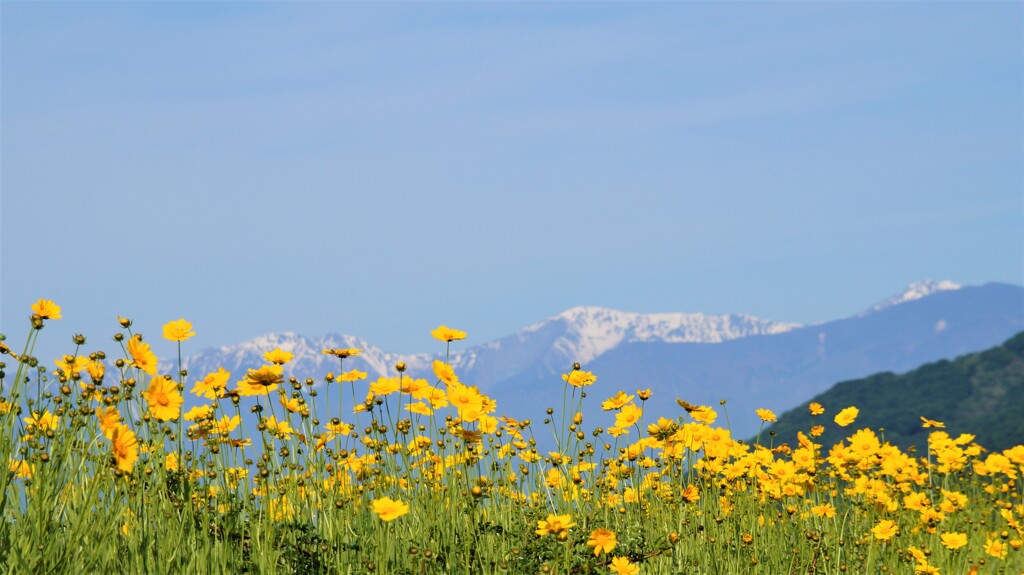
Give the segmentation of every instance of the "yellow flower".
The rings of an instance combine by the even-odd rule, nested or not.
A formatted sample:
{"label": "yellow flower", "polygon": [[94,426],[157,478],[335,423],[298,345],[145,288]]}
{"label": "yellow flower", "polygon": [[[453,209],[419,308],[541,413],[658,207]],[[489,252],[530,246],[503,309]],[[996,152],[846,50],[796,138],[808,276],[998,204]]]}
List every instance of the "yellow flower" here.
{"label": "yellow flower", "polygon": [[125,425],[119,424],[114,429],[111,435],[112,449],[118,469],[124,472],[131,472],[134,464],[138,460],[139,450],[138,441],[134,432]]}
{"label": "yellow flower", "polygon": [[188,340],[196,334],[192,331],[193,327],[191,323],[183,319],[176,320],[169,322],[163,326],[163,337],[168,340],[180,342]]}
{"label": "yellow flower", "polygon": [[150,375],[156,375],[158,360],[156,356],[151,350],[150,346],[142,341],[141,336],[137,335],[129,339],[127,346],[127,350],[131,357],[135,366]]}
{"label": "yellow flower", "polygon": [[824,426],[820,425],[816,425],[811,427],[810,434],[813,437],[818,437],[822,435],[825,431]]}
{"label": "yellow flower", "polygon": [[591,385],[596,381],[597,377],[592,374],[593,373],[580,370],[574,370],[567,374],[563,374],[562,379],[572,386],[577,387],[583,387]]}
{"label": "yellow flower", "polygon": [[400,382],[398,378],[392,378],[384,376],[381,376],[378,380],[370,384],[369,391],[376,396],[381,397],[400,391]]}
{"label": "yellow flower", "polygon": [[54,361],[59,369],[62,369],[69,378],[72,374],[80,372],[86,368],[90,362],[88,359],[82,356],[76,356],[66,355]]}
{"label": "yellow flower", "polygon": [[85,369],[95,383],[99,383],[103,380],[105,372],[105,366],[101,361],[95,360],[87,363]]}
{"label": "yellow flower", "polygon": [[347,382],[351,382],[367,378],[367,373],[353,369],[347,372],[342,373],[340,377],[340,381]]}
{"label": "yellow flower", "polygon": [[777,419],[776,415],[769,409],[757,409],[756,413],[760,419],[764,422],[775,422]]}
{"label": "yellow flower", "polygon": [[31,466],[27,461],[10,459],[9,462],[9,473],[15,474],[17,478],[24,479],[30,479],[34,471],[34,466]]}
{"label": "yellow flower", "polygon": [[52,431],[56,430],[59,424],[59,418],[48,410],[43,413],[37,412],[32,412],[32,416],[23,419],[27,426],[34,426],[41,431]]}
{"label": "yellow flower", "polygon": [[32,311],[43,319],[62,319],[61,308],[51,300],[39,299],[36,303],[31,306]]}
{"label": "yellow flower", "polygon": [[220,367],[218,371],[206,375],[203,379],[196,382],[192,388],[191,392],[198,396],[204,397],[208,399],[216,399],[220,391],[225,388],[230,377],[231,373]]}
{"label": "yellow flower", "polygon": [[309,414],[309,407],[304,401],[300,402],[300,398],[287,399],[283,396],[279,396],[279,400],[282,406],[288,411],[292,413],[297,413],[308,416]]}
{"label": "yellow flower", "polygon": [[825,410],[821,404],[816,402],[811,402],[809,406],[809,410],[811,415],[819,415],[823,414]]}
{"label": "yellow flower", "polygon": [[652,396],[652,392],[649,387],[645,389],[636,389],[636,393],[641,400],[642,401],[646,401]]}
{"label": "yellow flower", "polygon": [[637,575],[640,571],[639,565],[633,564],[627,557],[621,556],[623,557],[614,557],[609,567],[610,570],[618,575]]}
{"label": "yellow flower", "polygon": [[383,521],[388,522],[398,518],[408,513],[410,508],[409,505],[398,500],[393,500],[388,497],[383,497],[372,500],[374,501],[371,503],[373,512]]}
{"label": "yellow flower", "polygon": [[405,406],[408,411],[415,414],[423,415],[427,416],[432,415],[433,411],[430,407],[425,404],[421,402],[415,402],[417,403],[412,403]]}
{"label": "yellow flower", "polygon": [[591,532],[587,545],[594,548],[594,555],[597,556],[602,552],[609,553],[614,549],[617,544],[616,534],[612,531],[604,528],[598,528]]}
{"label": "yellow flower", "polygon": [[943,533],[940,537],[942,545],[948,549],[955,550],[965,546],[968,539],[966,533],[950,532],[948,533]]}
{"label": "yellow flower", "polygon": [[168,454],[165,458],[165,469],[168,471],[179,471],[179,463],[177,453],[173,452]]}
{"label": "yellow flower", "polygon": [[700,406],[689,412],[691,416],[694,420],[711,426],[717,418],[717,413],[709,406]]}
{"label": "yellow flower", "polygon": [[290,361],[294,358],[294,354],[289,352],[284,351],[279,348],[274,349],[274,350],[267,352],[263,355],[264,359],[269,362],[277,365],[281,365]]}
{"label": "yellow flower", "polygon": [[622,391],[620,390],[612,397],[602,403],[602,409],[606,411],[610,411],[618,409],[630,402],[635,396],[631,395],[627,395]]}
{"label": "yellow flower", "polygon": [[984,548],[985,553],[993,557],[1001,559],[1005,558],[1008,552],[1008,547],[1005,542],[999,539],[987,539]]}
{"label": "yellow flower", "polygon": [[283,368],[279,365],[263,365],[258,369],[248,369],[247,373],[244,379],[240,381],[238,391],[240,395],[249,396],[268,394],[277,389],[278,384],[282,383],[284,379],[283,374]]}
{"label": "yellow flower", "polygon": [[538,520],[538,526],[535,532],[539,535],[547,535],[549,534],[558,536],[560,534],[575,526],[575,524],[572,520],[570,514],[560,515],[549,514],[546,520]]}
{"label": "yellow flower", "polygon": [[436,329],[431,331],[431,335],[438,340],[448,342],[465,339],[466,335],[466,332],[454,329],[441,325]]}
{"label": "yellow flower", "polygon": [[875,526],[871,530],[875,538],[883,541],[887,541],[897,534],[899,530],[898,526],[893,520],[882,520]]}
{"label": "yellow flower", "polygon": [[278,436],[283,439],[286,439],[295,433],[295,431],[287,421],[279,421],[274,417],[266,417],[263,421],[268,431],[273,435]]}
{"label": "yellow flower", "polygon": [[210,419],[213,417],[213,407],[209,405],[201,405],[192,408],[182,416],[183,419],[189,421],[202,421]]}
{"label": "yellow flower", "polygon": [[836,424],[842,427],[848,426],[854,422],[860,411],[855,407],[851,406],[842,410],[835,416],[834,420]]}
{"label": "yellow flower", "polygon": [[447,384],[457,383],[459,380],[452,367],[448,364],[439,360],[434,360],[432,365],[435,376],[441,381]]}
{"label": "yellow flower", "polygon": [[642,410],[633,404],[629,404],[622,407],[618,414],[616,413],[615,426],[619,428],[627,428],[636,424],[640,419],[642,415]]}
{"label": "yellow flower", "polygon": [[151,415],[160,420],[173,420],[178,418],[183,402],[183,398],[179,392],[177,383],[162,376],[156,376],[151,379],[147,390],[140,394],[146,399]]}
{"label": "yellow flower", "polygon": [[324,349],[321,353],[328,355],[333,355],[341,359],[349,357],[356,357],[360,356],[362,349],[356,348],[340,348],[338,349]]}
{"label": "yellow flower", "polygon": [[822,504],[811,507],[812,514],[818,517],[833,518],[836,514],[836,508],[829,504]]}
{"label": "yellow flower", "polygon": [[945,428],[945,424],[941,422],[933,420],[928,419],[922,416],[921,415],[922,424],[922,428]]}
{"label": "yellow flower", "polygon": [[115,429],[120,423],[120,414],[116,408],[117,407],[109,406],[105,408],[96,408],[96,415],[99,421],[100,428],[106,438],[111,438]]}

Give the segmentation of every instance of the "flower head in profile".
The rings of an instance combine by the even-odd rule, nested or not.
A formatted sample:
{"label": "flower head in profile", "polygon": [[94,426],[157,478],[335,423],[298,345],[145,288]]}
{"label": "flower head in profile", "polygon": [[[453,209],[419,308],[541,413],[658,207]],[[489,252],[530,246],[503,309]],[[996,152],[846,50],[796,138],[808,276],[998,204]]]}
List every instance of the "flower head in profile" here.
{"label": "flower head in profile", "polygon": [[441,325],[437,329],[431,330],[431,335],[436,339],[440,341],[450,342],[465,339],[467,335],[466,332]]}
{"label": "flower head in profile", "polygon": [[597,556],[602,552],[609,553],[616,547],[617,543],[616,535],[613,531],[603,528],[597,528],[591,532],[588,540],[587,545],[594,548],[594,555]]}
{"label": "flower head in profile", "polygon": [[557,536],[567,531],[575,525],[570,515],[566,514],[562,515],[549,514],[546,520],[538,520],[538,526],[535,532],[539,535],[553,535]]}
{"label": "flower head in profile", "polygon": [[156,356],[151,350],[149,344],[143,342],[140,336],[137,335],[129,339],[127,346],[127,351],[132,358],[132,362],[137,368],[150,375],[156,375],[158,360]]}
{"label": "flower head in profile", "polygon": [[602,410],[607,411],[611,411],[619,409],[634,399],[635,395],[628,395],[624,392],[620,390],[612,397],[602,403]]}
{"label": "flower head in profile", "polygon": [[79,356],[66,355],[54,361],[56,366],[64,371],[66,375],[70,376],[75,373],[79,373],[87,367],[90,362],[86,357]]}
{"label": "flower head in profile", "polygon": [[562,374],[562,378],[565,382],[574,387],[584,387],[593,384],[597,378],[592,372],[573,369],[569,374]]}
{"label": "flower head in profile", "polygon": [[354,369],[349,371],[342,373],[338,380],[345,382],[353,382],[359,380],[365,379],[368,373]]}
{"label": "flower head in profile", "polygon": [[112,431],[110,436],[113,454],[116,461],[117,468],[126,473],[131,471],[139,455],[139,447],[137,438],[134,432],[128,426],[119,423]]}
{"label": "flower head in profile", "polygon": [[826,503],[811,507],[812,514],[818,517],[829,518],[835,517],[836,513],[836,508],[830,504]]}
{"label": "flower head in profile", "polygon": [[640,571],[640,567],[630,561],[627,556],[614,557],[608,568],[614,573],[618,575],[637,575]]}
{"label": "flower head in profile", "polygon": [[183,319],[176,320],[169,322],[163,326],[163,337],[168,340],[180,342],[188,340],[196,334],[192,331],[193,327],[191,323]]}
{"label": "flower head in profile", "polygon": [[51,300],[39,299],[36,303],[32,304],[31,308],[33,312],[43,319],[52,319],[54,320],[62,318],[61,312],[61,308]]}
{"label": "flower head in profile", "polygon": [[698,406],[697,408],[689,412],[691,416],[694,420],[711,426],[717,419],[717,412],[709,406]]}
{"label": "flower head in profile", "polygon": [[764,422],[774,422],[778,420],[774,412],[769,409],[765,409],[756,409],[756,413],[760,419]]}
{"label": "flower head in profile", "polygon": [[341,359],[349,357],[359,357],[363,349],[357,348],[339,348],[337,349],[325,349],[321,352],[326,355],[333,355]]}
{"label": "flower head in profile", "polygon": [[150,381],[148,388],[140,394],[146,399],[151,415],[160,420],[174,420],[179,417],[183,399],[178,389],[178,383],[162,376],[154,376]]}
{"label": "flower head in profile", "polygon": [[111,438],[114,431],[120,423],[121,416],[116,407],[112,406],[108,406],[104,408],[97,407],[95,411],[96,416],[99,422],[100,428],[105,437]]}
{"label": "flower head in profile", "polygon": [[294,354],[290,352],[284,351],[279,348],[274,349],[274,350],[267,352],[263,355],[264,359],[270,363],[278,365],[282,365],[290,361],[294,358]]}
{"label": "flower head in profile", "polygon": [[842,427],[848,426],[854,422],[860,411],[855,407],[851,406],[842,410],[835,416],[834,420],[836,424]]}
{"label": "flower head in profile", "polygon": [[937,421],[926,418],[922,416],[920,418],[922,422],[922,428],[945,428],[945,423]]}
{"label": "flower head in profile", "polygon": [[371,504],[373,512],[381,521],[389,522],[402,516],[408,513],[410,508],[409,505],[399,500],[393,500],[388,497],[382,497],[373,500]]}
{"label": "flower head in profile", "polygon": [[277,389],[277,386],[284,381],[283,369],[280,365],[273,364],[261,366],[259,369],[249,369],[244,379],[239,382],[238,391],[240,395],[249,396],[268,394]]}
{"label": "flower head in profile", "polygon": [[459,379],[451,365],[439,360],[434,360],[432,365],[433,371],[438,380],[443,382],[446,384],[458,383]]}

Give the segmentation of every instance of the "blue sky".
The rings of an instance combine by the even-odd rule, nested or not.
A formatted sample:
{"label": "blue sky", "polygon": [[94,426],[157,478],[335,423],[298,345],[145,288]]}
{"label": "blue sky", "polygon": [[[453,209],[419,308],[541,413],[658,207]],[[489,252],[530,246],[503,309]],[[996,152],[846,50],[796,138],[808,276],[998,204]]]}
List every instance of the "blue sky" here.
{"label": "blue sky", "polygon": [[83,332],[106,348],[118,314],[129,316],[155,341],[165,321],[185,316],[197,327],[192,348],[234,343],[270,331],[356,334],[395,352],[432,350],[429,329],[443,323],[466,329],[472,344],[489,341],[578,304],[637,311],[741,312],[784,321],[815,322],[850,315],[920,279],[1024,283],[1024,3],[47,3],[2,2],[0,330],[22,342],[30,303],[43,296],[64,306],[64,319],[48,328],[45,339],[66,343],[71,332]]}

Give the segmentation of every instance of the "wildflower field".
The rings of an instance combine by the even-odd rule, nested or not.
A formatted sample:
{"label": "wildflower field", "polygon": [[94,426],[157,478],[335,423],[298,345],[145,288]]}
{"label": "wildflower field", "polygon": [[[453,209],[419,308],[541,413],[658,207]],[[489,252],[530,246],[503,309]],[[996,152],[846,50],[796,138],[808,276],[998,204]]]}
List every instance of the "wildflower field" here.
{"label": "wildflower field", "polygon": [[[1023,445],[991,453],[966,434],[954,437],[923,413],[921,425],[932,428],[926,451],[907,453],[887,443],[880,431],[857,428],[857,407],[808,405],[816,421],[793,446],[736,440],[722,424],[725,406],[690,405],[684,399],[655,397],[635,384],[610,398],[585,397],[596,376],[577,365],[566,367],[562,405],[540,406],[535,420],[502,417],[501,408],[443,361],[434,361],[433,374],[408,373],[403,363],[375,382],[344,364],[360,349],[324,349],[337,359],[337,371],[301,381],[289,375],[290,352],[266,349],[265,365],[244,373],[190,373],[181,363],[182,346],[195,332],[185,319],[165,324],[161,336],[178,344],[175,372],[162,374],[146,337],[125,317],[102,351],[77,334],[62,358],[35,358],[32,352],[47,323],[62,319],[59,305],[40,299],[33,307],[23,348],[0,340],[0,458],[0,570],[4,573],[81,573],[686,574],[837,574],[841,573],[1024,574]],[[645,420],[644,405],[657,400],[678,403],[678,417]],[[846,428],[847,440],[827,449],[814,442],[829,425]],[[445,353],[466,334],[443,326],[431,332]],[[601,406],[599,421],[584,420],[583,405]],[[775,420],[769,409],[728,416]],[[554,450],[538,449],[541,435],[555,446]]]}

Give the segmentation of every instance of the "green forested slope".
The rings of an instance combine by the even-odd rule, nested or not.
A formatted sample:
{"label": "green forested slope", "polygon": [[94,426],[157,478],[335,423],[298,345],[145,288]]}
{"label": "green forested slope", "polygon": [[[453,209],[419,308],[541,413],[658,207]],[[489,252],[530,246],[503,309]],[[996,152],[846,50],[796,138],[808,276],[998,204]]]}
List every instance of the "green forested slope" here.
{"label": "green forested slope", "polygon": [[[978,443],[991,450],[1000,450],[1024,442],[1024,331],[997,347],[981,352],[962,356],[954,360],[931,363],[904,374],[882,373],[861,379],[842,382],[812,399],[825,407],[826,414],[812,418],[806,405],[782,414],[777,422],[765,431],[775,431],[774,444],[785,442],[795,447],[797,430],[806,432],[815,424],[824,424],[826,432],[815,440],[827,448],[862,426],[883,431],[886,440],[903,448],[915,445],[920,451],[926,446],[929,429],[922,428],[922,417],[943,422],[951,435],[970,433],[976,435]],[[855,423],[847,428],[838,427],[832,420],[836,413],[847,406],[856,406],[861,411]],[[765,444],[772,439],[762,432],[761,441]]]}

